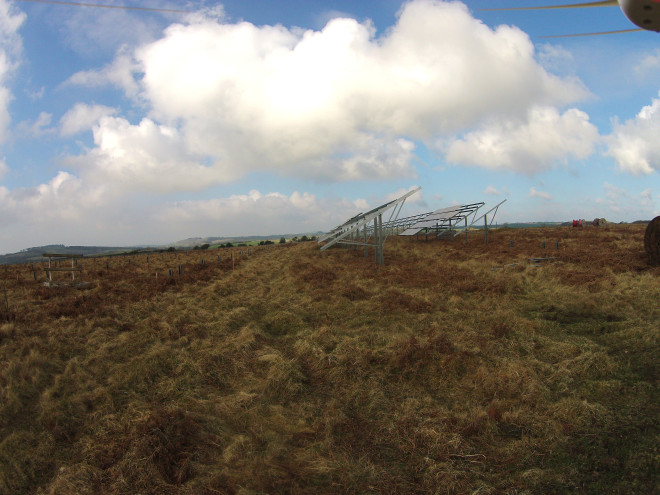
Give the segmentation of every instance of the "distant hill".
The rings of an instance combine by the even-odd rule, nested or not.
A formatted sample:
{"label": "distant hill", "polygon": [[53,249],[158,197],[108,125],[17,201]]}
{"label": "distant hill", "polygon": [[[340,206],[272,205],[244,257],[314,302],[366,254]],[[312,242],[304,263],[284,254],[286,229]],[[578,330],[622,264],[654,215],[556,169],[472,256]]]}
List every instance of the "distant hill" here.
{"label": "distant hill", "polygon": [[531,228],[548,227],[552,227],[556,226],[561,225],[561,222],[518,222],[516,223],[506,223],[498,224],[497,227],[502,228]]}
{"label": "distant hill", "polygon": [[191,248],[205,244],[213,245],[224,244],[228,242],[235,244],[245,242],[268,240],[277,241],[282,238],[289,239],[305,235],[309,237],[319,235],[323,233],[321,230],[317,232],[311,232],[292,234],[263,235],[259,236],[216,237],[195,237],[177,241],[168,245],[181,249]]}
{"label": "distant hill", "polygon": [[0,255],[0,264],[17,264],[43,261],[43,253],[74,254],[81,254],[85,256],[104,256],[141,251],[159,250],[173,247],[177,249],[189,249],[205,244],[214,245],[223,244],[228,242],[234,244],[245,242],[267,240],[277,241],[282,237],[289,239],[295,237],[319,235],[319,231],[313,233],[285,234],[262,236],[214,237],[197,237],[176,241],[167,245],[131,246],[116,246],[112,247],[104,246],[67,246],[62,244],[33,247],[15,253]]}
{"label": "distant hill", "polygon": [[0,264],[15,264],[42,261],[44,253],[73,254],[81,254],[85,256],[94,256],[116,254],[143,248],[131,247],[115,247],[93,246],[67,246],[59,244],[60,245],[48,245],[29,248],[16,253],[0,255]]}

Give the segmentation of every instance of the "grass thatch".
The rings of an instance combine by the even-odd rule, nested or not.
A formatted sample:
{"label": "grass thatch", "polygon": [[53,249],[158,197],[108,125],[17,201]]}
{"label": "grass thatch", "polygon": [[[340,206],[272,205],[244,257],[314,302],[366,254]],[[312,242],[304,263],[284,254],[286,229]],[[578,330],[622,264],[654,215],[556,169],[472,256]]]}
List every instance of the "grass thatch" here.
{"label": "grass thatch", "polygon": [[[320,253],[314,242],[251,250],[232,260],[225,250],[82,261],[82,279],[94,283],[90,289],[48,288],[34,280],[30,264],[0,270],[0,493],[78,494],[351,493],[657,493],[659,465],[658,388],[660,269],[647,266],[642,243],[644,225],[491,231],[489,246],[476,233],[469,242],[428,242],[389,238],[380,269],[360,251],[335,249]],[[528,258],[556,256],[556,263],[536,267]]]}

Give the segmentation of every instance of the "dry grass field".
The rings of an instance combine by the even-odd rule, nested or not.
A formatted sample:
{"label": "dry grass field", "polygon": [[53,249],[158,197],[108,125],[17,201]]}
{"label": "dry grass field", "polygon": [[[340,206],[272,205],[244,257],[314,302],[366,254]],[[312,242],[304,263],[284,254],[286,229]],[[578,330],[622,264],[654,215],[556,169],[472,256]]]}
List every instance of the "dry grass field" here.
{"label": "dry grass field", "polygon": [[[26,265],[0,267],[0,494],[195,494],[336,493],[437,494],[657,493],[660,468],[659,400],[660,268],[647,266],[643,245],[644,225],[612,225],[606,227],[492,230],[488,246],[476,232],[467,245],[461,240],[429,242],[390,237],[385,245],[385,266],[378,267],[360,251],[333,248],[321,253],[313,242],[256,249],[238,255],[233,269],[228,249],[104,258],[81,260],[81,279],[93,283],[87,290],[44,286],[42,267]],[[530,263],[532,257],[556,257],[553,262]]]}

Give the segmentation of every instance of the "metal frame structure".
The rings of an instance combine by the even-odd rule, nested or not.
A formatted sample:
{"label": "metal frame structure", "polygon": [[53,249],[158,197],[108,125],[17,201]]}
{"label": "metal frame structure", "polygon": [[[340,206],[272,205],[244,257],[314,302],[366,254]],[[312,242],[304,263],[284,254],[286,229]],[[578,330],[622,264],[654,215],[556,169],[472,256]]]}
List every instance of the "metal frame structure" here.
{"label": "metal frame structure", "polygon": [[[396,221],[403,205],[408,197],[420,191],[422,187],[418,187],[400,197],[381,206],[351,218],[339,226],[318,238],[317,243],[328,241],[320,249],[325,250],[336,244],[348,245],[355,249],[364,245],[364,256],[368,257],[368,248],[373,245],[375,252],[375,262],[380,265],[384,264],[384,255],[383,250],[385,241],[389,235],[388,230],[384,226]],[[392,209],[389,219],[383,224],[383,214]],[[369,225],[373,222],[373,226]]]}
{"label": "metal frame structure", "polygon": [[[485,243],[488,244],[488,230],[492,224],[499,208],[507,200],[505,199],[499,203],[495,206],[489,210],[480,217],[474,220],[470,226],[474,225],[478,221],[482,218],[484,219],[484,227]],[[490,222],[489,224],[488,220],[488,215],[493,211]]]}
{"label": "metal frame structure", "polygon": [[[435,233],[436,239],[442,237],[455,237],[464,231],[467,235],[468,228],[474,223],[478,210],[486,203],[481,202],[471,204],[446,207],[426,214],[420,219],[407,225],[405,230],[398,235],[405,236],[413,236],[423,233],[428,238],[429,233]],[[464,221],[464,227],[458,227]],[[468,224],[470,216],[473,220]]]}
{"label": "metal frame structure", "polygon": [[[425,234],[427,239],[430,232],[436,231],[436,238],[453,238],[465,232],[467,242],[467,231],[483,218],[484,224],[485,242],[488,243],[488,230],[492,225],[499,208],[506,200],[505,199],[476,219],[477,212],[485,203],[481,202],[468,205],[453,206],[430,212],[400,219],[384,224],[384,228],[405,236],[414,236],[420,233]],[[468,219],[472,215],[472,220],[468,225]],[[460,222],[464,222],[464,226],[459,226]],[[398,231],[404,229],[403,233]],[[490,222],[488,219],[490,214]]]}

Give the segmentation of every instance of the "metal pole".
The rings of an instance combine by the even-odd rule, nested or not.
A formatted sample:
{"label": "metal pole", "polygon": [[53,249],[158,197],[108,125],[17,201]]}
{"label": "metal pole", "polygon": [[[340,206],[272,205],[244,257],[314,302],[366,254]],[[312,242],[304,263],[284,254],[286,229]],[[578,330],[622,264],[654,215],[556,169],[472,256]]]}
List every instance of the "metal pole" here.
{"label": "metal pole", "polygon": [[374,237],[375,257],[375,262],[378,263],[379,256],[378,253],[378,223],[377,218],[374,218]]}
{"label": "metal pole", "polygon": [[364,244],[365,242],[364,251],[364,257],[366,258],[368,257],[367,234],[367,225],[365,222],[364,229]]}
{"label": "metal pole", "polygon": [[378,214],[379,234],[379,259],[378,263],[381,265],[385,264],[384,263],[384,243],[383,239],[382,222],[382,214]]}
{"label": "metal pole", "polygon": [[485,234],[485,244],[488,244],[488,227],[487,218],[485,214],[484,216]]}
{"label": "metal pole", "polygon": [[466,215],[465,220],[465,242],[468,243],[468,220]]}

